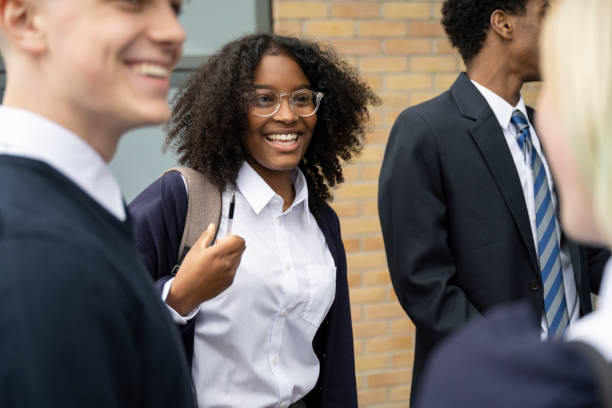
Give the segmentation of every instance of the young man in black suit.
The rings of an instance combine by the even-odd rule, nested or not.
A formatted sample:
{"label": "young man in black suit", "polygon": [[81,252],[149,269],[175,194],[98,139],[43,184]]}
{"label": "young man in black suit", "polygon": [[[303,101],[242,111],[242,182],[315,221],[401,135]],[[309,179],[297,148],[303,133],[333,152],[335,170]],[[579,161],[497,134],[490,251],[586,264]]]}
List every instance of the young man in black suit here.
{"label": "young man in black suit", "polygon": [[467,67],[448,91],[429,101],[404,111],[393,125],[380,176],[379,212],[392,281],[401,304],[416,326],[415,358],[411,399],[418,392],[420,377],[428,356],[441,339],[495,305],[523,298],[529,300],[543,338],[559,336],[568,325],[592,310],[590,293],[598,289],[607,252],[579,247],[563,237],[557,219],[558,205],[550,172],[532,124],[533,111],[524,104],[520,91],[524,83],[539,80],[538,39],[541,22],[549,5],[547,0],[446,0],[442,9],[442,23],[452,43],[459,51]]}

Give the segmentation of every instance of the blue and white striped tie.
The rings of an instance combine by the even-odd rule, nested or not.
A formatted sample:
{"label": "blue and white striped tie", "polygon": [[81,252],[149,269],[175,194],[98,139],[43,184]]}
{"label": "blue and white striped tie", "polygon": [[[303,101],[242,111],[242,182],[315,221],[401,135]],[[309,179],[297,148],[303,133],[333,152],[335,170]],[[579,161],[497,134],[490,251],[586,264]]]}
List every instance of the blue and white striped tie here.
{"label": "blue and white striped tie", "polygon": [[539,264],[544,286],[544,299],[546,319],[549,329],[548,338],[555,338],[562,335],[569,322],[561,263],[559,241],[557,233],[555,213],[545,169],[538,153],[533,147],[528,122],[522,112],[514,110],[511,120],[518,130],[517,142],[530,160],[534,183],[534,191]]}

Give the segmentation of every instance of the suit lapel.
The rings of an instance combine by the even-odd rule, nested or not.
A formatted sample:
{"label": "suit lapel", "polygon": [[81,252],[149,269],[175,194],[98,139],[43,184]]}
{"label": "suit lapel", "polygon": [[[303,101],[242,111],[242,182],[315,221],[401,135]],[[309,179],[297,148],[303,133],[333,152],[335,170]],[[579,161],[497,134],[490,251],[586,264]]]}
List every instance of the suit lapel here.
{"label": "suit lapel", "polygon": [[456,102],[462,115],[471,121],[469,128],[469,133],[476,144],[496,182],[523,240],[527,248],[531,264],[534,271],[539,271],[538,263],[529,219],[524,196],[516,168],[502,131],[496,118],[483,96],[477,90],[465,74],[461,74],[450,90]]}

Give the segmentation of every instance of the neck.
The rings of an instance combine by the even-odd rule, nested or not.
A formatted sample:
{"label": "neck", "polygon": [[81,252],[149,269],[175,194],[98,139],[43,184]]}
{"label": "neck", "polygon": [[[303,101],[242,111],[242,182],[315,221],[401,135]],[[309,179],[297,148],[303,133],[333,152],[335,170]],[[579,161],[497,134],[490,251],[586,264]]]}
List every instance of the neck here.
{"label": "neck", "polygon": [[523,85],[523,80],[517,73],[513,72],[508,68],[512,65],[501,56],[488,54],[481,51],[470,63],[467,68],[467,74],[469,78],[473,80],[494,92],[513,106],[517,104],[520,99],[520,91]]}
{"label": "neck", "polygon": [[277,171],[268,169],[262,166],[253,159],[249,157],[247,161],[255,171],[259,174],[275,193],[279,195],[283,200],[283,211],[287,210],[292,205],[295,198],[295,191],[291,181],[291,174],[292,170]]}
{"label": "neck", "polygon": [[109,125],[113,121],[87,119],[87,115],[79,112],[79,107],[72,107],[51,102],[55,99],[49,95],[45,95],[45,90],[27,91],[14,87],[8,82],[3,102],[4,106],[23,109],[41,116],[65,128],[84,140],[88,144],[107,162],[111,160],[116,150],[119,139],[123,131],[119,129],[110,129]]}

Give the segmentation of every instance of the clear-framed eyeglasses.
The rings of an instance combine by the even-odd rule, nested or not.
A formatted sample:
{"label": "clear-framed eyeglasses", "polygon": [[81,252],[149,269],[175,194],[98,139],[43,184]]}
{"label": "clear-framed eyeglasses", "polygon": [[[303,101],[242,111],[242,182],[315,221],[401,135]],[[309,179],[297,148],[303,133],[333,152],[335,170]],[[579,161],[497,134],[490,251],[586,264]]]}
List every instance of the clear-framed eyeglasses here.
{"label": "clear-framed eyeglasses", "polygon": [[257,89],[254,93],[251,100],[250,107],[255,115],[261,117],[269,117],[275,115],[280,109],[282,97],[286,96],[288,98],[292,111],[297,115],[301,117],[310,117],[316,113],[323,97],[323,93],[307,89],[302,89],[289,93],[278,94],[270,90],[264,89]]}

